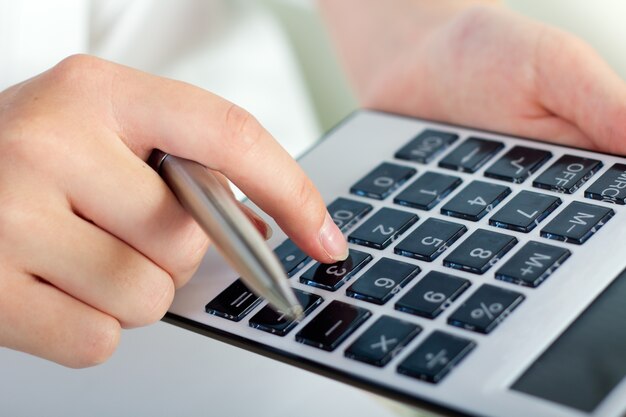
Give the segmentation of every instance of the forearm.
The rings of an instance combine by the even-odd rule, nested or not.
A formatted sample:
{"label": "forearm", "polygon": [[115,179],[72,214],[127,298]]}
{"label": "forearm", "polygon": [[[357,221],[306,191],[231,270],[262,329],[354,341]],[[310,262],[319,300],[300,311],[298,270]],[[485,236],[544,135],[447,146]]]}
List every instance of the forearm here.
{"label": "forearm", "polygon": [[359,96],[363,95],[382,68],[394,58],[395,51],[419,44],[434,29],[444,24],[460,12],[473,6],[499,4],[498,0],[341,0],[318,0],[320,9],[344,66]]}

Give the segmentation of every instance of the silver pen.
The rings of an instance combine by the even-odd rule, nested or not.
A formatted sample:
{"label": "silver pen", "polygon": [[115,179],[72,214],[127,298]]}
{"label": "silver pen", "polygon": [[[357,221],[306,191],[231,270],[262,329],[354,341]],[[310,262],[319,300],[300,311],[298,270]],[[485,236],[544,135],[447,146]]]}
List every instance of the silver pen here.
{"label": "silver pen", "polygon": [[222,255],[240,275],[249,288],[258,295],[266,299],[273,307],[292,319],[301,319],[303,310],[288,282],[286,275],[280,263],[251,222],[240,209],[234,198],[208,169],[199,163],[165,153],[159,150],[153,150],[148,162],[160,175],[179,200],[182,205],[205,231]]}

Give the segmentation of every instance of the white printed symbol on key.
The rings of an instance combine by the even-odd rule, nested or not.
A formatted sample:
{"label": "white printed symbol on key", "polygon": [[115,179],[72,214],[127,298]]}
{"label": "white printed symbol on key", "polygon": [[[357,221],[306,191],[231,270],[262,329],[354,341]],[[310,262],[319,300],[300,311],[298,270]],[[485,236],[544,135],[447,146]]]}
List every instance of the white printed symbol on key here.
{"label": "white printed symbol on key", "polygon": [[436,366],[445,366],[449,362],[449,358],[446,356],[447,352],[444,348],[437,353],[427,353],[424,358],[428,361],[426,365],[427,368],[430,369],[434,368]]}
{"label": "white printed symbol on key", "polygon": [[516,174],[518,175],[524,170],[524,166],[520,164],[525,160],[525,157],[520,157],[519,159],[511,161],[510,164],[515,167],[519,169],[516,170]]}
{"label": "white printed symbol on key", "polygon": [[480,307],[476,309],[472,310],[470,314],[472,318],[477,319],[482,319],[485,315],[488,319],[492,320],[495,318],[494,314],[501,312],[503,308],[503,305],[499,303],[493,303],[488,306],[484,303],[480,303]]}
{"label": "white printed symbol on key", "polygon": [[283,259],[287,262],[290,262],[294,260],[295,260],[296,256],[292,254],[291,254],[287,256]]}
{"label": "white printed symbol on key", "polygon": [[370,345],[371,350],[372,349],[376,349],[380,348],[381,351],[386,353],[389,349],[388,348],[388,344],[392,346],[397,343],[397,339],[395,338],[390,339],[386,339],[385,335],[381,335],[380,337],[380,341]]}

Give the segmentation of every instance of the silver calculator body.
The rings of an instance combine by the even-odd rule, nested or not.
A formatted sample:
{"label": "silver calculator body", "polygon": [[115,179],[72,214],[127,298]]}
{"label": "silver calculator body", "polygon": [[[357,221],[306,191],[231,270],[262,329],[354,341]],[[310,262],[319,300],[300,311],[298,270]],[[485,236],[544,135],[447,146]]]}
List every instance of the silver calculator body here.
{"label": "silver calculator body", "polygon": [[[626,311],[610,294],[624,294],[622,305],[626,306],[626,272],[626,207],[608,198],[603,201],[586,197],[584,192],[615,165],[626,164],[626,158],[455,126],[365,110],[352,114],[298,161],[317,186],[328,205],[340,197],[372,206],[370,211],[344,232],[349,236],[384,206],[415,215],[417,219],[385,248],[373,248],[350,242],[351,248],[371,255],[371,262],[334,291],[308,285],[300,279],[314,263],[310,261],[289,278],[292,287],[322,297],[321,303],[300,323],[281,336],[252,327],[248,321],[266,305],[261,299],[237,321],[207,313],[207,305],[239,277],[211,248],[193,279],[178,291],[165,320],[248,350],[444,415],[499,416],[623,416],[626,412],[626,318]],[[420,330],[381,367],[347,357],[346,350],[382,315],[415,325]],[[297,335],[334,300],[367,310],[369,316],[330,351],[297,341]],[[530,240],[567,249],[569,257],[555,266],[536,287],[496,278],[497,272]],[[420,271],[381,305],[347,295],[347,289],[382,257],[418,266]],[[436,317],[428,318],[397,309],[397,303],[431,271],[457,276],[469,284],[462,293],[446,303]],[[485,333],[450,323],[450,318],[485,284],[520,295],[517,304],[496,319],[497,323]],[[479,228],[515,238],[515,245],[480,273],[448,267],[443,261]],[[467,228],[463,236],[444,248],[440,256],[428,262],[398,254],[394,248],[430,217],[459,224]],[[489,224],[493,216],[523,190],[559,198],[560,204],[526,233]],[[610,217],[592,229],[590,237],[581,244],[544,237],[541,232],[574,201],[612,210]],[[474,180],[506,186],[511,191],[480,219],[468,220],[443,214],[442,208]],[[444,376],[434,381],[397,371],[434,331],[470,342],[471,348],[454,362],[442,351],[422,352],[426,367],[437,367],[450,361]],[[459,177],[461,184],[427,211],[394,203],[394,199],[426,171]],[[601,161],[601,166],[571,193],[534,187],[533,182],[565,155]],[[516,145],[546,151],[551,155],[521,183],[484,176],[485,172]],[[414,175],[381,200],[351,193],[352,186],[383,162],[415,169]],[[474,172],[453,171],[439,162],[470,138],[479,138],[503,144]],[[395,158],[396,152],[425,130],[457,135],[456,139],[426,162]],[[504,308],[492,302],[480,302],[469,310],[470,319],[498,315]],[[274,249],[287,239],[270,217],[264,216],[276,231],[268,244]],[[578,213],[571,222],[585,223],[590,218]],[[606,196],[622,195],[619,182]]]}

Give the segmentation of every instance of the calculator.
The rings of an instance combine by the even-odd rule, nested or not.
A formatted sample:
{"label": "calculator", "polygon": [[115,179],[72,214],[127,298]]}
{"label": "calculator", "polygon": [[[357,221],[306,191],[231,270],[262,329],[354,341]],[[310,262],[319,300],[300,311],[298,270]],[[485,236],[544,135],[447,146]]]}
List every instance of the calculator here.
{"label": "calculator", "polygon": [[362,109],[348,117],[298,160],[320,191],[332,217],[349,241],[349,258],[334,264],[321,264],[309,258],[283,234],[269,216],[263,216],[276,231],[270,242],[306,315],[300,322],[292,321],[249,290],[215,250],[210,250],[192,280],[177,292],[166,321],[249,350],[441,415],[502,416],[624,416],[626,407],[626,158],[501,134]]}

